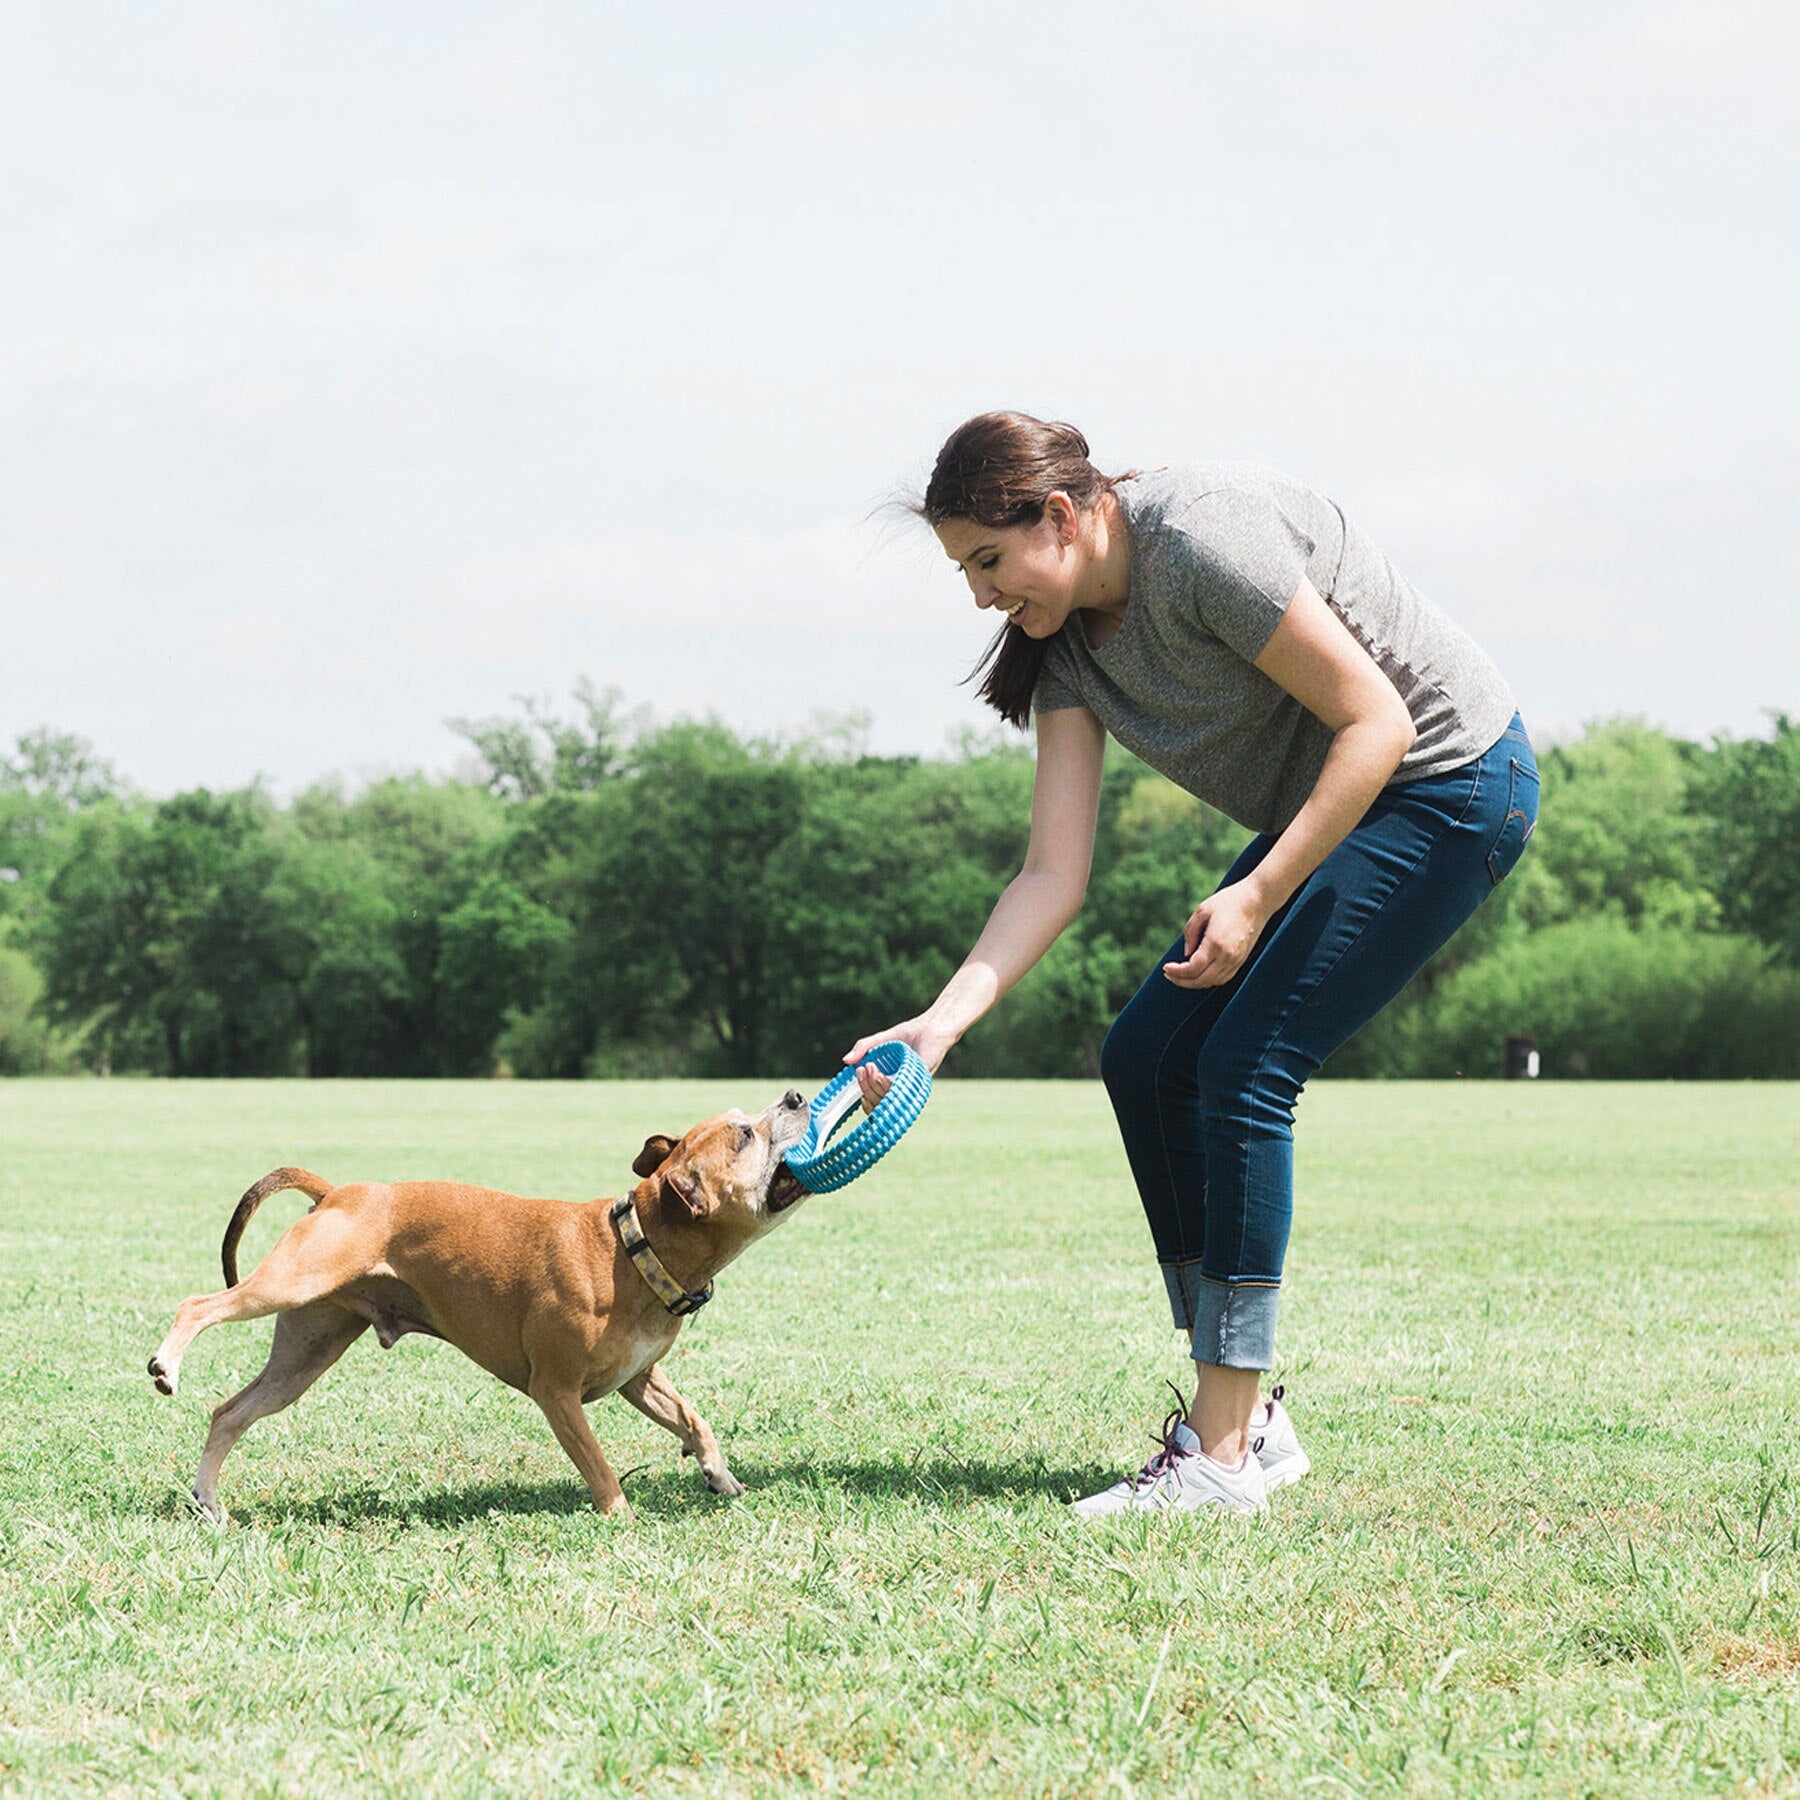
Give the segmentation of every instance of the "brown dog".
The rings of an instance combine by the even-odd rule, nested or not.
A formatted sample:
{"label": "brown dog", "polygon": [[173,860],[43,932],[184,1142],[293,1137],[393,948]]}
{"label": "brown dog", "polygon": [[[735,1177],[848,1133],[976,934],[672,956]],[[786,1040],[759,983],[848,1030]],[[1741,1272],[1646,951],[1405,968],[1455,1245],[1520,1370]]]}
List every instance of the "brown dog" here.
{"label": "brown dog", "polygon": [[[741,1494],[709,1427],[672,1386],[660,1366],[687,1314],[707,1299],[713,1276],[774,1225],[805,1192],[780,1159],[806,1133],[807,1103],[792,1090],[755,1119],[734,1110],[699,1124],[678,1141],[653,1135],[633,1165],[641,1183],[624,1200],[569,1204],[445,1182],[361,1183],[336,1187],[301,1169],[278,1168],[245,1193],[227,1229],[222,1250],[227,1291],[186,1300],[148,1370],[160,1392],[175,1393],[182,1355],[197,1334],[213,1324],[279,1314],[268,1363],[254,1381],[215,1410],[193,1491],[200,1508],[221,1519],[215,1483],[226,1456],[250,1424],[290,1405],[372,1324],[384,1349],[410,1331],[441,1337],[538,1404],[604,1513],[627,1510],[622,1490],[590,1428],[583,1404],[615,1391],[681,1439],[683,1455],[695,1455],[713,1492]],[[248,1278],[236,1280],[236,1244],[261,1200],[289,1187],[311,1195],[313,1209],[286,1231]]]}

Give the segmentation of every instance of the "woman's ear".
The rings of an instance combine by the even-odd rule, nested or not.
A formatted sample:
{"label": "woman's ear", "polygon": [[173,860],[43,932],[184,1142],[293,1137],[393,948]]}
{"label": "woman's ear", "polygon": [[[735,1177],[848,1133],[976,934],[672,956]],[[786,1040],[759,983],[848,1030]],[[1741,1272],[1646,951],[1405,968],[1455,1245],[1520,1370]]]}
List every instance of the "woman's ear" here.
{"label": "woman's ear", "polygon": [[1073,500],[1064,490],[1053,490],[1044,501],[1044,515],[1055,531],[1059,544],[1070,547],[1079,540],[1080,533],[1080,513]]}

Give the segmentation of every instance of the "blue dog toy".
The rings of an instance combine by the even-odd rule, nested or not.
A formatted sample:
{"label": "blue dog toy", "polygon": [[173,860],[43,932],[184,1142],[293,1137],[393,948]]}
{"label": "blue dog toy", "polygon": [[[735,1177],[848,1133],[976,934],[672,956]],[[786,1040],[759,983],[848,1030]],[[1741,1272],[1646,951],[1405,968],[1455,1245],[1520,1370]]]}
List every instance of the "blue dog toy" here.
{"label": "blue dog toy", "polygon": [[901,1138],[921,1112],[931,1092],[932,1078],[922,1059],[906,1043],[891,1041],[875,1046],[862,1060],[890,1078],[891,1086],[864,1121],[842,1141],[834,1144],[831,1138],[860,1105],[861,1096],[856,1081],[857,1064],[845,1068],[812,1100],[806,1135],[784,1154],[783,1161],[799,1182],[812,1194],[837,1190],[868,1171]]}

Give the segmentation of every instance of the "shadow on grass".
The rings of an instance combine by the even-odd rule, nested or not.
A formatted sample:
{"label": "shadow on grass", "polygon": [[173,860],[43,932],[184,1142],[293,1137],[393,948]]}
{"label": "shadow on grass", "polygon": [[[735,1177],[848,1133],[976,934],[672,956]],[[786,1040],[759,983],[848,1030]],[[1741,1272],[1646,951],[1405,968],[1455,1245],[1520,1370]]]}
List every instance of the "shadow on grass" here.
{"label": "shadow on grass", "polygon": [[[592,1510],[587,1492],[578,1479],[552,1482],[494,1482],[402,1494],[368,1485],[309,1495],[233,1495],[222,1485],[221,1500],[228,1512],[228,1523],[270,1529],[295,1522],[349,1528],[377,1520],[398,1524],[456,1527],[494,1515],[576,1514]],[[161,1518],[207,1521],[193,1500],[186,1494],[166,1494],[154,1509]]]}
{"label": "shadow on grass", "polygon": [[1045,1497],[1059,1501],[1082,1495],[1117,1478],[1117,1472],[1094,1465],[1053,1468],[1039,1456],[1000,1461],[981,1458],[968,1460],[940,1451],[894,1461],[806,1459],[767,1463],[733,1459],[733,1470],[750,1490],[771,1493],[800,1491],[810,1495],[848,1493],[871,1499],[912,1498],[932,1503],[962,1505],[995,1499],[1026,1500]]}
{"label": "shadow on grass", "polygon": [[[1097,1467],[1052,1469],[1040,1459],[966,1461],[941,1455],[893,1461],[792,1460],[772,1463],[733,1460],[732,1468],[746,1487],[745,1501],[816,1502],[850,1494],[860,1500],[909,1500],[929,1506],[956,1508],[994,1500],[1061,1502],[1104,1485],[1117,1474]],[[266,1528],[291,1521],[347,1528],[373,1521],[432,1527],[459,1527],[493,1516],[584,1514],[593,1510],[584,1485],[573,1475],[548,1480],[487,1482],[406,1493],[367,1485],[309,1496],[247,1497],[234,1505],[228,1492],[221,1495],[234,1521]],[[620,1477],[630,1504],[641,1516],[670,1519],[709,1513],[733,1503],[709,1491],[693,1463],[684,1460],[672,1466],[626,1470]],[[198,1517],[190,1500],[170,1495],[158,1509],[164,1517]]]}

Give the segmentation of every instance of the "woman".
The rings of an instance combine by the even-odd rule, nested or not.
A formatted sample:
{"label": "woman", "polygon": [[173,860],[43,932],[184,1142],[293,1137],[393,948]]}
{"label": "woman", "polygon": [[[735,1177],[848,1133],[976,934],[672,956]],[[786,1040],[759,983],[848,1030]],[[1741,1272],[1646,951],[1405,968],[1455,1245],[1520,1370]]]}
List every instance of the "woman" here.
{"label": "woman", "polygon": [[[1017,727],[1035,718],[1037,754],[1028,855],[962,966],[924,1013],[858,1041],[845,1061],[892,1037],[911,1043],[931,1068],[1045,952],[1078,911],[1088,882],[1106,736],[1257,834],[1111,1027],[1100,1060],[1177,1323],[1189,1333],[1198,1381],[1192,1405],[1166,1422],[1163,1449],[1135,1474],[1075,1505],[1081,1515],[1170,1506],[1251,1511],[1309,1466],[1279,1392],[1263,1400],[1292,1205],[1292,1113],[1305,1079],[1403,987],[1514,865],[1535,823],[1539,779],[1508,685],[1476,645],[1412,588],[1334,504],[1282,475],[1245,465],[1210,464],[1109,478],[1093,467],[1080,431],[1013,412],[970,419],[943,446],[919,509],[983,609],[1007,619],[981,665],[983,697]],[[859,1075],[868,1106],[886,1087],[872,1069]]]}

